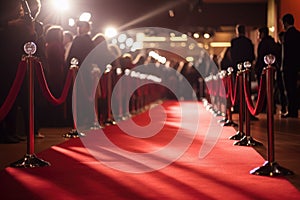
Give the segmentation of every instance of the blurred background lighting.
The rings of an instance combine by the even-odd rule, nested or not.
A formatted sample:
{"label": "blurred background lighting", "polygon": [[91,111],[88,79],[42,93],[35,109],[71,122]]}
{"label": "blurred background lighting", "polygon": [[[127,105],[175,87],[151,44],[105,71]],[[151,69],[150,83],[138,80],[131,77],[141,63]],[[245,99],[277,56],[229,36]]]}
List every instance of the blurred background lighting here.
{"label": "blurred background lighting", "polygon": [[111,38],[116,36],[117,34],[117,30],[116,29],[112,27],[109,27],[105,29],[104,33],[106,37]]}
{"label": "blurred background lighting", "polygon": [[91,18],[91,13],[87,12],[84,12],[80,15],[79,20],[80,21],[85,21],[89,22]]}
{"label": "blurred background lighting", "polygon": [[74,27],[75,25],[75,19],[71,18],[69,18],[68,23],[68,24],[70,27]]}
{"label": "blurred background lighting", "polygon": [[122,43],[125,42],[125,41],[127,38],[126,34],[123,33],[119,35],[118,38],[118,42]]}
{"label": "blurred background lighting", "polygon": [[126,43],[127,48],[128,47],[131,47],[133,45],[134,41],[132,38],[127,38],[125,43]]}
{"label": "blurred background lighting", "polygon": [[65,11],[70,9],[70,7],[69,0],[52,0],[52,4],[55,10],[58,11]]}
{"label": "blurred background lighting", "polygon": [[209,39],[211,37],[209,33],[204,33],[203,36],[205,39]]}

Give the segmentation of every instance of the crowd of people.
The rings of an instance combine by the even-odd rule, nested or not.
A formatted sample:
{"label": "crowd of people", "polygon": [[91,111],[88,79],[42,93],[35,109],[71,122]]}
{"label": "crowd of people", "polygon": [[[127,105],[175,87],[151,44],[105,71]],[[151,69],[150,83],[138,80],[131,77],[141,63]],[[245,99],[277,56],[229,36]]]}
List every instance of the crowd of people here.
{"label": "crowd of people", "polygon": [[[83,21],[77,21],[77,33],[65,30],[60,25],[44,25],[38,19],[41,6],[40,0],[32,0],[22,1],[12,0],[1,4],[0,38],[1,42],[1,68],[4,72],[1,76],[0,81],[1,86],[0,103],[4,102],[15,76],[18,64],[24,55],[23,46],[25,42],[34,41],[38,46],[36,55],[42,63],[50,90],[55,97],[59,97],[62,91],[72,58],[77,58],[79,67],[91,51],[99,44],[106,40],[105,36],[100,32],[91,37],[91,23]],[[298,107],[296,94],[298,65],[295,49],[300,45],[300,33],[294,26],[294,17],[288,13],[282,19],[285,31],[280,43],[276,43],[274,39],[269,35],[267,26],[259,29],[259,35],[260,41],[256,57],[253,45],[250,39],[245,36],[245,25],[237,25],[237,37],[231,40],[231,47],[227,49],[225,56],[220,65],[220,69],[234,68],[234,72],[237,73],[237,64],[246,61],[255,62],[255,74],[259,84],[262,69],[266,66],[263,60],[264,55],[272,53],[277,57],[277,83],[280,94],[280,100],[282,107],[282,117],[298,117]],[[123,74],[126,68],[130,70],[139,65],[153,63],[165,72],[171,67],[176,73],[171,72],[166,75],[169,81],[180,80],[180,74],[186,77],[196,94],[196,98],[200,98],[199,74],[189,62],[183,60],[179,61],[170,59],[167,64],[163,65],[149,57],[148,52],[144,51],[121,55],[120,51],[116,45],[106,44],[108,50],[115,59],[106,70],[114,72],[107,80],[104,73],[99,82],[100,84],[96,91],[97,115],[100,124],[113,121],[108,105],[107,83],[108,79],[112,84],[116,84],[119,76],[117,69],[121,69]],[[39,131],[39,126],[46,120],[48,126],[73,126],[72,105],[71,92],[66,102],[58,106],[41,99],[41,93],[37,89],[34,95],[38,96],[36,103],[40,109],[35,109],[35,131],[36,137],[44,138]],[[24,121],[23,136],[28,135],[28,90],[27,85],[23,84],[17,99],[8,115],[0,123],[1,142],[8,143],[15,143],[24,139],[21,135],[16,135],[17,117],[21,112]],[[128,106],[124,105],[123,110],[119,117],[125,116],[142,107],[147,103],[145,99],[135,101],[142,92],[144,96],[149,96],[149,90],[137,90],[131,100],[130,111],[126,110]],[[158,76],[162,76],[161,72],[154,68],[148,72]],[[181,98],[188,99],[195,98],[192,93]],[[168,98],[174,98],[171,92],[166,92]],[[180,81],[172,86],[180,88]],[[28,2],[29,8],[24,2]],[[47,117],[43,122],[43,116]]]}
{"label": "crowd of people", "polygon": [[281,107],[280,113],[282,118],[298,118],[299,100],[299,95],[297,92],[297,83],[300,64],[297,61],[297,52],[296,50],[300,43],[300,32],[294,27],[294,18],[292,14],[286,14],[282,17],[281,22],[284,29],[278,35],[278,42],[269,34],[269,28],[265,26],[257,29],[258,45],[256,52],[255,51],[253,42],[245,36],[245,25],[236,25],[236,37],[231,40],[231,46],[227,48],[220,62],[219,68],[226,71],[229,67],[233,67],[235,75],[238,70],[238,64],[242,64],[246,61],[249,61],[253,67],[252,80],[257,81],[257,85],[260,86],[261,75],[263,70],[267,65],[264,60],[264,57],[269,54],[274,55],[276,59],[273,65],[276,67],[275,84],[275,100],[274,105],[279,104]]}

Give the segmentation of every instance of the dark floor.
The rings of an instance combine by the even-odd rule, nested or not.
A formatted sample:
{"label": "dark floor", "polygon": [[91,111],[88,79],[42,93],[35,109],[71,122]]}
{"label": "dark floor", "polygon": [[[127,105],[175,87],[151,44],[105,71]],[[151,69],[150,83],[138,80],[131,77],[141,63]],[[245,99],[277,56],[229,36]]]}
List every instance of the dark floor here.
{"label": "dark floor", "polygon": [[[275,145],[274,150],[275,160],[280,166],[292,171],[295,175],[286,176],[288,180],[300,190],[300,118],[292,118],[282,119],[278,113],[274,117],[274,136],[275,140],[274,145]],[[59,144],[69,139],[62,136],[67,133],[72,129],[71,127],[59,128],[41,128],[40,132],[44,134],[46,138],[40,139],[35,138],[35,153],[42,151],[51,147],[51,146]],[[27,151],[27,141],[23,141],[17,144],[0,144],[0,171],[10,164],[24,157]],[[251,136],[256,140],[264,144],[263,146],[245,147],[246,148],[254,148],[268,161],[267,155],[268,150],[267,137],[268,139],[267,126],[266,114],[258,114],[259,121],[251,121]],[[233,120],[238,124],[238,114],[233,114]]]}

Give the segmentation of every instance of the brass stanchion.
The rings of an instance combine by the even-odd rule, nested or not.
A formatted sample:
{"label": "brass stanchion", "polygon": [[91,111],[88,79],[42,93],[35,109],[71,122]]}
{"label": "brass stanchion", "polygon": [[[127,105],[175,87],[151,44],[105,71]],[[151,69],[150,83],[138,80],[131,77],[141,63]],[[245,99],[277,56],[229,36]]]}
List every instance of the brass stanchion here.
{"label": "brass stanchion", "polygon": [[264,62],[268,65],[265,70],[266,70],[267,90],[267,107],[268,137],[268,159],[264,164],[263,166],[259,167],[256,168],[250,171],[251,174],[258,175],[269,176],[290,175],[295,174],[291,171],[285,168],[280,166],[275,160],[274,151],[274,120],[273,111],[274,107],[273,102],[274,104],[273,92],[273,88],[274,74],[275,68],[271,66],[275,61],[275,56],[274,56],[270,54],[264,57]]}
{"label": "brass stanchion", "polygon": [[113,119],[112,114],[112,110],[111,106],[112,102],[111,103],[112,97],[111,98],[112,94],[112,66],[110,65],[111,66],[107,66],[106,69],[107,73],[106,71],[108,77],[107,78],[107,120],[105,122],[106,125],[115,125],[116,123]]}
{"label": "brass stanchion", "polygon": [[24,52],[29,55],[26,58],[27,67],[28,73],[28,82],[29,94],[28,98],[29,102],[28,104],[29,108],[29,132],[27,142],[27,152],[25,156],[21,159],[15,162],[10,165],[11,167],[28,168],[39,167],[50,166],[50,163],[39,158],[34,154],[34,68],[33,63],[34,57],[32,56],[36,51],[36,46],[33,42],[29,42],[24,45]]}
{"label": "brass stanchion", "polygon": [[[236,127],[239,125],[235,123],[232,119],[232,114],[231,110],[232,106],[230,94],[227,99],[227,104],[229,105],[226,105],[226,115],[223,126],[232,126]],[[232,72],[234,71],[232,67],[229,67],[227,70],[227,78],[232,80]],[[228,92],[231,89],[233,88],[228,88]]]}
{"label": "brass stanchion", "polygon": [[[245,113],[245,136],[240,140],[234,143],[234,145],[243,146],[260,146],[263,144],[253,139],[250,134],[250,112],[247,107],[246,104],[245,99],[242,100],[244,100],[244,104],[243,106]],[[248,84],[252,83],[251,82],[249,75],[251,73],[247,73],[250,71],[251,64],[249,61],[245,61],[244,64],[245,69],[243,75],[244,73],[244,81]],[[240,83],[240,87],[244,85],[243,83]]]}
{"label": "brass stanchion", "polygon": [[245,135],[244,131],[243,130],[243,122],[244,108],[243,110],[244,102],[244,96],[242,84],[243,82],[243,67],[242,63],[239,63],[237,66],[239,70],[238,75],[237,82],[239,86],[239,122],[238,129],[237,133],[229,138],[231,140],[241,140]]}
{"label": "brass stanchion", "polygon": [[[71,138],[84,137],[85,135],[84,133],[78,132],[76,125],[77,115],[77,98],[76,87],[75,89],[73,88],[73,94],[74,98],[72,98],[72,103],[74,108],[73,111],[73,128],[72,130],[65,134],[63,134],[63,137],[67,138]],[[78,59],[74,58],[71,59],[71,64],[70,68],[74,68],[78,70]],[[76,81],[75,80],[76,76],[74,73],[73,81]],[[74,87],[75,86],[75,82],[74,82],[73,87]]]}

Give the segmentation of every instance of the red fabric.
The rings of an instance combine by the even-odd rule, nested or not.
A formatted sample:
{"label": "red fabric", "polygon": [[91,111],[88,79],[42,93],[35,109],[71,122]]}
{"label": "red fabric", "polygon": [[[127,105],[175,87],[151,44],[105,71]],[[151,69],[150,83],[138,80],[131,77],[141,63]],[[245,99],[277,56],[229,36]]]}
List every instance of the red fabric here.
{"label": "red fabric", "polygon": [[48,101],[55,105],[59,105],[65,102],[67,96],[74,76],[74,69],[70,69],[68,72],[66,80],[61,96],[58,98],[56,98],[54,97],[49,89],[43,70],[42,66],[40,62],[36,62],[36,72],[39,83],[43,94]]}
{"label": "red fabric", "polygon": [[239,85],[239,81],[236,80],[239,80],[238,77],[240,75],[237,75],[235,81],[236,79],[234,86],[234,89],[233,87],[232,78],[229,78],[229,82],[228,84],[229,92],[232,106],[233,104],[234,106],[237,102],[238,101],[238,97],[237,93]]}
{"label": "red fabric", "polygon": [[9,92],[8,95],[5,100],[0,109],[0,121],[4,119],[10,110],[14,103],[19,92],[25,76],[26,74],[27,67],[26,65],[26,61],[21,61],[19,64],[15,79]]}
{"label": "red fabric", "polygon": [[[224,127],[219,139],[210,153],[203,159],[198,159],[199,149],[201,148],[212,119],[212,114],[199,104],[201,118],[196,137],[190,147],[177,161],[162,169],[152,172],[136,174],[123,172],[112,169],[97,161],[82,144],[80,138],[72,139],[38,154],[38,157],[51,163],[50,167],[30,168],[7,168],[0,172],[0,193],[2,199],[81,199],[111,199],[115,200],[138,199],[162,199],[183,200],[199,199],[203,200],[222,199],[240,200],[267,199],[277,200],[286,199],[293,200],[300,199],[300,193],[285,177],[269,177],[250,175],[249,171],[264,164],[264,160],[252,147],[234,146],[228,138],[237,132],[233,127]],[[180,126],[185,126],[181,123],[180,110],[189,109],[189,105],[196,102],[185,102],[184,107],[180,107],[178,103],[169,101],[163,104],[167,118],[164,122],[164,126],[159,133],[149,138],[139,139],[127,135],[116,126],[108,126],[103,129],[108,138],[117,145],[129,151],[140,152],[152,151],[170,143]],[[144,126],[151,122],[148,111],[133,118],[137,124]],[[106,161],[119,162],[123,159],[116,159],[113,152],[109,152]],[[187,137],[191,136],[191,131],[188,127],[182,131]],[[188,117],[194,118],[199,116],[192,114]],[[161,113],[155,110],[153,114],[157,115]],[[162,156],[156,159],[163,159]],[[176,146],[173,151],[177,150]]]}
{"label": "red fabric", "polygon": [[[252,115],[257,115],[261,112],[264,105],[265,98],[266,94],[266,80],[265,73],[263,73],[261,77],[260,84],[258,92],[258,98],[255,107],[251,98],[251,93],[249,83],[246,82],[248,81],[244,79],[244,83],[243,84],[245,89],[244,92],[246,102],[248,110],[249,110]],[[251,73],[249,72],[247,71],[247,73]]]}

